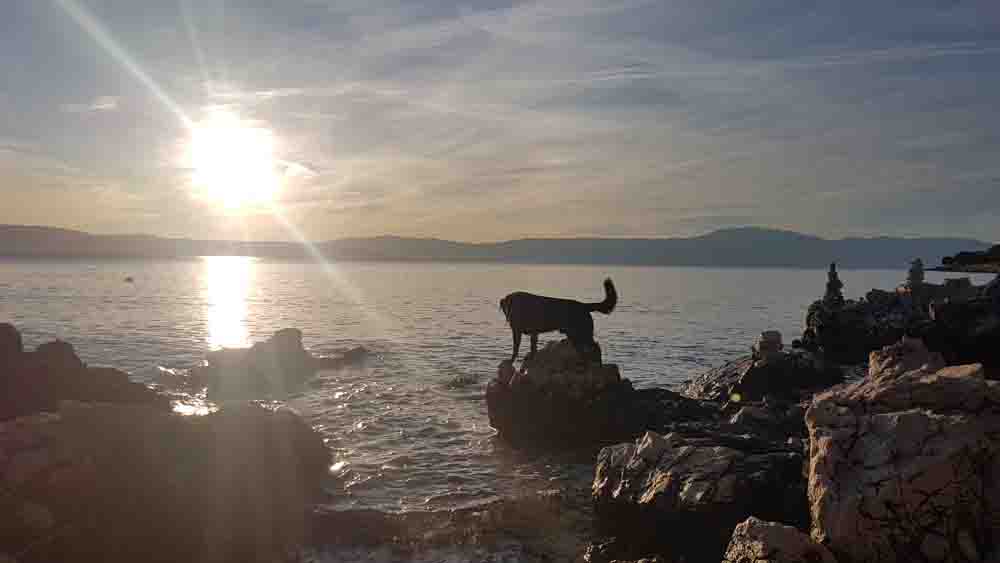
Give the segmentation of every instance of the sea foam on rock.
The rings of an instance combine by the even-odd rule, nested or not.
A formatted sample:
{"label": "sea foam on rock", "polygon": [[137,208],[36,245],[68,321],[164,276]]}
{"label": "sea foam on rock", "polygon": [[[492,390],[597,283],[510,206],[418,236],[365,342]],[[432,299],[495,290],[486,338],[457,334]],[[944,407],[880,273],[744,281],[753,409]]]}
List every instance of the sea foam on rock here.
{"label": "sea foam on rock", "polygon": [[997,546],[1000,541],[1000,456],[1000,383],[985,379],[980,364],[942,367],[941,358],[913,340],[871,353],[869,376],[860,382],[838,387],[816,396],[806,416],[810,436],[809,493],[813,538],[829,547],[842,561],[863,562],[945,561],[996,561]]}
{"label": "sea foam on rock", "polygon": [[665,389],[633,389],[631,382],[622,378],[616,365],[591,362],[579,355],[568,339],[547,344],[517,370],[509,359],[499,365],[497,377],[488,383],[486,396],[490,425],[498,431],[501,438],[515,445],[545,445],[559,447],[587,446],[633,438],[648,429],[665,429],[676,423],[701,419],[708,416],[709,409],[697,402]]}

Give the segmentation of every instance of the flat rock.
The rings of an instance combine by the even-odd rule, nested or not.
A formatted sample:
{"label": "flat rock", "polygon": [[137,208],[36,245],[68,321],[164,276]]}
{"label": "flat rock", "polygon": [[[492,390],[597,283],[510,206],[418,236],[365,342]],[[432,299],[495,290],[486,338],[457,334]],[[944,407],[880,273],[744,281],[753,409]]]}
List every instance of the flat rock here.
{"label": "flat rock", "polygon": [[837,563],[831,553],[823,546],[817,543],[808,535],[791,526],[761,520],[755,517],[751,517],[736,526],[726,551],[723,563]]}

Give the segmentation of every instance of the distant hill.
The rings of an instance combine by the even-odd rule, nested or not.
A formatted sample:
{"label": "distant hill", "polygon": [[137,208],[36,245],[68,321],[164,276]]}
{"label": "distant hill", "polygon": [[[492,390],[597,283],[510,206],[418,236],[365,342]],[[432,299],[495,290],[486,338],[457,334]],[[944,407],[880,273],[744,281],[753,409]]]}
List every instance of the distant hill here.
{"label": "distant hill", "polygon": [[[788,231],[751,227],[718,230],[698,237],[648,239],[618,238],[524,239],[495,243],[466,243],[424,238],[383,237],[342,239],[316,243],[314,249],[329,260],[386,261],[501,262],[520,263],[771,267],[823,267],[833,261],[844,267],[871,268],[906,266],[911,260],[920,256],[928,266],[940,263],[943,257],[963,251],[983,251],[991,245],[979,240],[955,238],[895,238],[891,237],[828,239]],[[78,231],[45,227],[0,225],[0,256],[48,258],[181,258],[208,255],[243,255],[287,259],[311,259],[312,255],[301,245],[287,242],[247,242],[180,239],[140,235],[94,235]]]}

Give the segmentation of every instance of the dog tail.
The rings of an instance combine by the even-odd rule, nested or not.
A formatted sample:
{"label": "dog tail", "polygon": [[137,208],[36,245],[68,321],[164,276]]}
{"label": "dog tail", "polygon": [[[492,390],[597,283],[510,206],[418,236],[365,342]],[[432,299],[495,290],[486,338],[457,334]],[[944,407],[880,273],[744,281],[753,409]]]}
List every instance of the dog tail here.
{"label": "dog tail", "polygon": [[510,297],[506,296],[500,300],[499,305],[500,309],[503,313],[509,324],[510,320],[509,309],[509,305]]}
{"label": "dog tail", "polygon": [[607,315],[613,311],[617,303],[618,297],[615,286],[610,278],[604,280],[605,298],[602,302],[589,304],[589,311],[597,311]]}

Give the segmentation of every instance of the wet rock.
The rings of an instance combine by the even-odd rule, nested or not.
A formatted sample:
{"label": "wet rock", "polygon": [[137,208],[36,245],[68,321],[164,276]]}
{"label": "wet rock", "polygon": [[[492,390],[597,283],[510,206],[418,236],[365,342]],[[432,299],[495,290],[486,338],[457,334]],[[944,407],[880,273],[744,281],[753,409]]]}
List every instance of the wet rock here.
{"label": "wet rock", "polygon": [[292,412],[273,412],[254,406],[230,406],[206,417],[184,417],[146,407],[64,402],[57,414],[16,419],[0,426],[0,490],[5,491],[0,503],[14,502],[0,517],[0,528],[15,526],[16,535],[0,535],[0,550],[20,554],[20,562],[85,560],[102,561],[277,561],[305,536],[308,505],[318,497],[330,459],[321,437]]}
{"label": "wet rock", "polygon": [[315,357],[303,348],[301,330],[286,328],[277,331],[265,341],[256,343],[249,348],[227,348],[207,353],[205,364],[191,370],[190,379],[194,384],[206,387],[210,398],[223,399],[282,398],[301,389],[303,384],[321,370],[331,370],[362,362],[368,357],[369,351],[363,347],[353,348],[339,357]]}
{"label": "wet rock", "polygon": [[0,366],[3,366],[20,356],[23,352],[23,347],[21,335],[14,326],[8,323],[0,323]]}
{"label": "wet rock", "polygon": [[487,385],[486,398],[490,423],[499,433],[501,438],[516,446],[543,446],[567,448],[596,445],[634,438],[648,429],[667,429],[678,423],[709,418],[717,413],[697,402],[665,389],[634,390],[629,381],[621,378],[617,366],[610,364],[595,364],[580,357],[567,339],[546,346],[516,371],[508,360],[499,365],[497,377]]}
{"label": "wet rock", "polygon": [[696,432],[688,430],[661,435],[650,431],[633,443],[624,443],[602,449],[598,457],[592,492],[598,516],[609,531],[650,552],[677,554],[695,561],[720,560],[734,525],[754,514],[802,525],[807,521],[802,472],[802,454],[778,443],[716,432]]}
{"label": "wet rock", "polygon": [[837,563],[831,553],[823,546],[815,542],[807,535],[793,527],[778,523],[764,521],[755,517],[751,517],[736,526],[726,551],[723,563]]}
{"label": "wet rock", "polygon": [[788,351],[769,354],[769,359],[759,359],[747,358],[728,363],[688,382],[683,389],[683,395],[697,399],[722,402],[728,401],[743,402],[760,400],[765,397],[794,401],[810,396],[816,390],[826,388],[841,382],[844,374],[836,367],[828,365],[817,355],[803,349],[793,349]]}
{"label": "wet rock", "polygon": [[[141,384],[130,381],[128,374],[111,368],[88,368],[79,358],[70,344],[61,340],[40,345],[34,352],[20,352],[7,356],[0,373],[0,421],[43,411],[56,410],[60,401],[70,400],[141,404],[165,410],[169,409],[169,401]],[[15,338],[8,334],[8,341],[20,340],[20,334]],[[16,346],[9,346],[12,352]]]}
{"label": "wet rock", "polygon": [[940,368],[940,360],[912,341],[874,354],[871,372],[865,380],[829,390],[816,396],[806,416],[810,436],[809,499],[813,525],[812,535],[845,561],[976,561],[1000,540],[1000,515],[996,506],[1000,469],[1000,383],[984,379],[980,364]]}

